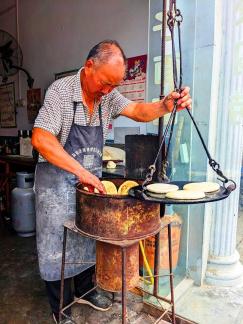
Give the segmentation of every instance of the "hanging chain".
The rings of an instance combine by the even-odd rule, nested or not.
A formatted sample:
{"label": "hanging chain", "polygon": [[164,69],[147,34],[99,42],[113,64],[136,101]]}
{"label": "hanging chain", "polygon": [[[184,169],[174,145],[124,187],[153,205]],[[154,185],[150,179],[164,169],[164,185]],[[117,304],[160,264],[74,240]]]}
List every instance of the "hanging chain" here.
{"label": "hanging chain", "polygon": [[[180,27],[183,20],[183,17],[180,10],[176,8],[176,0],[170,0],[167,23],[171,34],[172,52],[173,77],[174,87],[174,91],[181,93],[182,89],[182,80],[183,76],[182,63],[182,57],[181,34],[181,29]],[[170,144],[174,126],[177,108],[177,103],[178,99],[174,99],[174,106],[162,138],[162,140],[156,157],[153,164],[148,167],[148,172],[142,185],[143,189],[145,188],[145,185],[152,181],[153,175],[156,170],[156,164],[167,135],[169,128],[171,128],[166,152],[165,160],[168,164],[167,160]],[[219,163],[214,160],[211,156],[204,141],[197,125],[189,109],[187,107],[186,109],[195,127],[208,158],[210,166],[217,174],[220,178],[217,179],[223,182],[224,187],[226,183],[231,182],[232,184],[226,188],[227,190],[232,191],[236,189],[236,183],[232,179],[228,179],[223,173],[220,168]],[[180,68],[179,81],[178,85],[178,78],[176,57],[176,53],[174,35],[174,29],[176,24],[177,26],[178,35],[179,55],[179,62]],[[166,168],[166,163],[163,167]]]}
{"label": "hanging chain", "polygon": [[[171,33],[172,47],[173,72],[174,86],[174,91],[179,92],[181,92],[182,82],[182,56],[180,53],[180,74],[179,85],[178,83],[177,70],[176,53],[175,49],[174,32],[174,25],[177,24],[179,43],[179,51],[181,54],[181,44],[180,29],[180,25],[183,20],[180,10],[176,8],[176,1],[171,1],[170,4],[169,12],[167,14],[168,17],[167,24],[169,28]],[[173,118],[167,147],[164,162],[165,160],[165,167],[169,164],[168,161],[168,156],[175,122],[176,115],[177,109],[174,114]],[[177,105],[177,99],[175,99],[174,104]],[[166,170],[165,173],[166,175]]]}
{"label": "hanging chain", "polygon": [[[163,174],[166,175],[166,170],[168,163],[167,159],[173,131],[174,127],[175,120],[177,108],[177,98],[174,102],[174,106],[172,111],[161,141],[158,152],[154,161],[152,165],[150,165],[144,181],[141,187],[145,188],[145,185],[152,181],[153,176],[156,170],[156,164],[159,157],[166,138],[170,128],[169,138],[167,148],[163,166]],[[177,92],[181,86],[182,80],[182,70],[181,59],[180,62],[180,83],[178,87],[177,82],[177,70],[176,57],[174,37],[174,28],[175,22],[180,23],[183,19],[181,15],[179,17],[179,12],[176,8],[176,4],[175,0],[171,0],[170,3],[169,10],[167,14],[168,18],[167,20],[167,24],[171,32],[172,46],[173,73],[174,89]]]}
{"label": "hanging chain", "polygon": [[165,139],[173,121],[175,120],[175,116],[177,107],[177,103],[174,103],[174,106],[168,122],[165,130],[161,141],[160,146],[155,159],[152,165],[150,165],[148,169],[148,173],[147,173],[144,181],[142,185],[143,189],[145,186],[145,185],[152,181],[153,175],[155,173],[156,169],[156,164],[162,149]]}

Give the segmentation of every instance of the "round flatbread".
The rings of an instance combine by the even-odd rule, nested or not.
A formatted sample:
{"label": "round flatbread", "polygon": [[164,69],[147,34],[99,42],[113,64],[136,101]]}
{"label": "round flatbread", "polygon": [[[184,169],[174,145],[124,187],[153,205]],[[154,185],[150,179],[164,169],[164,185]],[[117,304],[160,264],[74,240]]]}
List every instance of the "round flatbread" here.
{"label": "round flatbread", "polygon": [[157,194],[164,194],[170,192],[176,191],[180,188],[176,185],[163,183],[154,183],[146,186],[146,190],[148,190],[150,192]]}
{"label": "round flatbread", "polygon": [[220,185],[218,183],[210,182],[197,182],[195,183],[189,183],[183,186],[184,191],[185,190],[202,191],[206,193],[214,192],[219,190],[220,189]]}
{"label": "round flatbread", "polygon": [[124,182],[120,185],[120,186],[118,190],[118,194],[121,195],[128,195],[129,190],[134,187],[139,185],[136,181],[128,180]]}
{"label": "round flatbread", "polygon": [[110,181],[104,180],[102,181],[101,181],[104,186],[106,190],[107,195],[108,194],[115,195],[117,194],[117,189],[114,183]]}
{"label": "round flatbread", "polygon": [[165,198],[165,194],[164,193],[160,194],[155,193],[148,191],[147,190],[146,194],[151,197],[160,199]]}
{"label": "round flatbread", "polygon": [[205,197],[205,193],[202,191],[183,190],[182,190],[177,190],[179,191],[175,191],[167,193],[165,196],[167,198],[181,200],[193,200],[200,199]]}

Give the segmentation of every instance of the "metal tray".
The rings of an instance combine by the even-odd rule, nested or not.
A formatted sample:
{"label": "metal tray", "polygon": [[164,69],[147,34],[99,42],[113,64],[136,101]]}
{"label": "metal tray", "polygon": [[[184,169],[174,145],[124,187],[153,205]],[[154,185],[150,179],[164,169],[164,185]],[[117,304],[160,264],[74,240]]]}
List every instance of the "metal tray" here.
{"label": "metal tray", "polygon": [[[209,193],[205,193],[206,197],[205,198],[189,200],[190,199],[184,200],[180,200],[167,198],[166,199],[165,194],[162,194],[157,197],[152,197],[148,191],[142,189],[142,185],[131,188],[129,191],[129,195],[135,198],[148,201],[161,203],[166,204],[198,204],[212,202],[222,200],[227,198],[231,192],[231,185],[227,188],[222,186],[221,185],[219,190],[215,192]],[[191,181],[172,181],[174,182],[170,182],[170,184],[174,184],[180,187],[178,188],[182,190],[184,185],[190,182]]]}

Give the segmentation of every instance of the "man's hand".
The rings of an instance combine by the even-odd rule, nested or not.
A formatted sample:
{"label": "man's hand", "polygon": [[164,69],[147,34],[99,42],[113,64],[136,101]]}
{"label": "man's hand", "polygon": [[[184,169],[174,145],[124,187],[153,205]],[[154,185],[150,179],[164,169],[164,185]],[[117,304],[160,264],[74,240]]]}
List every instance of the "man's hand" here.
{"label": "man's hand", "polygon": [[[99,178],[94,175],[85,169],[83,168],[81,172],[80,172],[78,176],[79,180],[82,184],[87,185],[88,189],[91,189],[90,191],[95,188],[101,193],[104,194],[106,193],[105,187],[104,186],[99,179]],[[91,188],[90,187],[91,185]]]}
{"label": "man's hand", "polygon": [[183,88],[181,93],[176,92],[172,92],[163,99],[163,104],[168,113],[172,112],[172,111],[174,107],[174,100],[177,99],[178,99],[177,104],[178,104],[177,109],[177,111],[183,110],[183,109],[187,108],[191,109],[192,100],[189,92],[190,90],[190,88],[188,87],[184,87],[186,88]]}

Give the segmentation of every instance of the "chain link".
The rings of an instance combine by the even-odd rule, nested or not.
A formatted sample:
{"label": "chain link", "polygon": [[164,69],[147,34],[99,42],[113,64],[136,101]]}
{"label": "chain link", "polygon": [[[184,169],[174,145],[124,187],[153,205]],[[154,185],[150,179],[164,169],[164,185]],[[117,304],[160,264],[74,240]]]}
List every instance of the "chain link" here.
{"label": "chain link", "polygon": [[155,173],[156,169],[155,164],[153,164],[148,167],[148,171],[146,175],[145,180],[142,185],[143,189],[145,189],[145,185],[146,185],[150,182],[152,181],[153,175]]}

